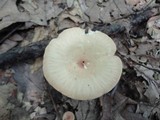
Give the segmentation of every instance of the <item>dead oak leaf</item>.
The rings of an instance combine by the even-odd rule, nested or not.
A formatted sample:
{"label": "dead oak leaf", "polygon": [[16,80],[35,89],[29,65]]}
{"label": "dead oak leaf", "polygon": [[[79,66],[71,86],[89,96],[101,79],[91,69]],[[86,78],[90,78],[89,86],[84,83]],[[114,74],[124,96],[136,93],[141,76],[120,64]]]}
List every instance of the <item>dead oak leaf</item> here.
{"label": "dead oak leaf", "polygon": [[88,7],[86,11],[85,12],[90,18],[91,21],[95,22],[95,21],[97,22],[101,20],[104,22],[111,22],[111,21],[119,18],[123,16],[122,15],[130,14],[132,11],[132,9],[128,6],[126,5],[124,0],[118,1],[114,1],[110,0],[103,2],[99,4],[97,1],[98,0],[87,0],[86,2],[86,6]]}
{"label": "dead oak leaf", "polygon": [[0,96],[0,118],[2,118],[2,116],[8,114],[9,113],[9,109],[12,109],[14,107],[12,105],[8,104],[8,99],[11,95],[11,94],[16,88],[14,84],[10,83],[4,85],[0,85],[0,92],[1,90],[0,94],[1,98]]}
{"label": "dead oak leaf", "polygon": [[155,83],[150,82],[150,83],[145,93],[144,94],[150,101],[151,103],[155,103],[155,101],[159,99],[160,92],[160,88],[159,90],[158,87]]}
{"label": "dead oak leaf", "polygon": [[[37,65],[30,67],[32,66],[28,64],[24,64],[18,65],[13,68],[15,72],[14,77],[15,80],[20,91],[21,92],[25,95],[24,98],[25,98],[29,101],[32,101],[36,103],[43,102],[43,97],[45,90],[44,91],[45,87],[45,82],[43,77],[42,70],[39,64],[40,64],[42,63],[38,63],[41,61],[36,61],[38,62]],[[37,68],[38,66],[39,68],[39,69]]]}
{"label": "dead oak leaf", "polygon": [[[29,20],[26,13],[23,14],[17,9],[16,2],[15,0],[5,0],[5,4],[2,4],[2,6],[0,6],[0,30],[12,24],[13,23],[19,22],[22,21],[27,21]],[[4,0],[2,1],[0,1],[0,4],[4,2]]]}
{"label": "dead oak leaf", "polygon": [[31,22],[40,25],[47,25],[47,20],[48,20],[55,17],[64,10],[58,7],[58,5],[54,5],[52,0],[48,0],[45,4],[45,1],[41,1],[23,0],[17,7],[16,2],[16,0],[2,0],[4,1],[0,1],[0,30],[6,27],[7,27],[12,24],[18,22]]}
{"label": "dead oak leaf", "polygon": [[4,41],[5,42],[1,45],[0,46],[0,54],[4,53],[17,45],[17,42],[7,39],[8,40]]}
{"label": "dead oak leaf", "polygon": [[154,39],[156,40],[154,41],[160,42],[160,15],[152,17],[148,20],[147,25],[147,29],[148,27],[147,33]]}

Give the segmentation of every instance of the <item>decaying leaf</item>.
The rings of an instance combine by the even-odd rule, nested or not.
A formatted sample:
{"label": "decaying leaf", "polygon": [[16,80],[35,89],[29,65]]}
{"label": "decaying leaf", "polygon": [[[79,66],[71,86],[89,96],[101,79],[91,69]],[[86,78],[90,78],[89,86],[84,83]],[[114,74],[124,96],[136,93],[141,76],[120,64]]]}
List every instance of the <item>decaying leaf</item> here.
{"label": "decaying leaf", "polygon": [[67,4],[69,8],[73,5],[74,1],[75,0],[67,0]]}
{"label": "decaying leaf", "polygon": [[141,101],[144,97],[144,92],[145,92],[147,87],[146,84],[145,84],[142,82],[136,81],[138,82],[135,82],[136,87],[138,92],[139,92],[140,96]]}
{"label": "decaying leaf", "polygon": [[[35,103],[39,102],[43,102],[44,88],[45,87],[43,75],[42,73],[42,69],[35,69],[35,67],[33,71],[30,69],[33,68],[26,64],[17,66],[14,68],[15,72],[14,76],[15,80],[17,83],[19,90],[23,93],[24,93],[26,99],[28,99],[30,101],[34,101]],[[34,71],[35,70],[37,71]]]}
{"label": "decaying leaf", "polygon": [[47,113],[46,108],[42,107],[42,108],[38,106],[38,107],[35,108],[34,111],[30,116],[31,119],[34,119],[38,117],[36,116],[42,115]]}
{"label": "decaying leaf", "polygon": [[125,119],[134,120],[136,118],[137,120],[141,120],[145,119],[139,114],[136,114],[134,108],[135,110],[135,106],[137,103],[131,99],[126,97],[121,94],[117,92],[115,94],[115,98],[114,98],[116,102],[116,103],[113,107],[113,116],[114,120],[127,120]]}
{"label": "decaying leaf", "polygon": [[23,37],[19,34],[13,34],[9,39],[13,41],[17,41],[18,42],[23,40]]}
{"label": "decaying leaf", "polygon": [[1,6],[0,7],[0,21],[1,19],[0,24],[0,30],[12,24],[13,23],[17,22],[22,21],[28,20],[27,15],[23,14],[20,13],[16,5],[16,1],[14,0],[2,0],[4,1],[0,1]]}
{"label": "decaying leaf", "polygon": [[2,0],[4,1],[0,1],[1,6],[0,7],[0,30],[12,24],[12,23],[21,22],[32,22],[39,25],[47,25],[47,20],[51,19],[53,16],[53,18],[57,16],[58,14],[62,12],[62,9],[55,5],[55,7],[52,0],[48,0],[45,5],[45,1],[43,1],[21,0],[24,1],[20,3],[18,7],[15,0]]}
{"label": "decaying leaf", "polygon": [[63,13],[59,16],[58,25],[58,29],[61,30],[68,28],[74,27],[83,22],[81,18],[78,16],[71,15],[70,13]]}
{"label": "decaying leaf", "polygon": [[146,104],[138,104],[137,106],[136,113],[141,113],[147,120],[149,118],[151,114],[153,109],[155,109],[151,106]]}
{"label": "decaying leaf", "polygon": [[0,46],[0,54],[1,54],[9,50],[17,45],[18,43],[19,42],[23,40],[23,37],[18,34],[13,34],[13,35],[4,41]]}
{"label": "decaying leaf", "polygon": [[159,89],[157,85],[158,84],[156,84],[152,82],[151,81],[147,89],[146,90],[145,94],[144,92],[145,97],[146,95],[147,97],[150,101],[151,103],[155,103],[157,99],[158,101],[159,97],[160,91]]}
{"label": "decaying leaf", "polygon": [[85,119],[88,120],[97,120],[99,116],[98,113],[99,108],[98,107],[97,100],[83,101],[79,101],[70,99],[66,101],[68,102],[66,103],[69,103],[72,107],[77,109],[75,112],[76,119],[79,120]]}
{"label": "decaying leaf", "polygon": [[[0,47],[0,54],[12,49],[15,46],[21,46],[22,48],[26,45],[33,42],[37,42],[39,43],[45,38],[51,37],[52,38],[56,37],[59,33],[65,29],[73,27],[90,28],[95,30],[99,30],[107,34],[114,39],[117,47],[117,55],[121,56],[124,66],[124,71],[119,84],[118,83],[117,88],[105,95],[99,99],[88,101],[79,101],[70,99],[62,95],[47,84],[43,77],[42,66],[43,66],[42,62],[43,58],[39,58],[34,61],[26,61],[30,63],[26,63],[22,59],[20,64],[18,61],[13,67],[13,71],[4,72],[0,72],[0,82],[3,86],[0,85],[1,96],[0,101],[0,118],[3,113],[8,114],[8,109],[12,109],[10,114],[13,120],[27,120],[31,119],[36,120],[46,119],[48,120],[61,119],[64,112],[69,111],[73,112],[77,120],[138,120],[156,120],[160,119],[160,107],[159,103],[160,87],[160,67],[160,15],[154,16],[157,12],[159,15],[158,1],[152,0],[85,0],[5,0],[0,0],[0,30],[5,31],[4,27],[9,31],[9,26],[14,23],[23,22],[24,24],[16,29],[13,34],[2,41]],[[14,106],[6,101],[15,86],[8,82],[13,74],[18,88],[15,99],[18,101],[13,100]],[[132,31],[134,25],[136,29]],[[156,4],[158,5],[152,9],[152,8]],[[147,26],[145,24],[148,19]],[[42,46],[38,49],[42,50]],[[6,77],[1,77],[5,74]],[[49,40],[48,41],[45,46],[48,44]]]}
{"label": "decaying leaf", "polygon": [[148,4],[155,3],[155,0],[126,0],[126,3],[130,5],[131,5],[131,7],[135,10],[140,10],[146,7]]}
{"label": "decaying leaf", "polygon": [[[143,66],[135,65],[135,69],[137,73],[137,76],[141,76],[145,78],[147,81],[154,80],[153,75],[154,75],[154,71],[147,68]],[[149,64],[149,66],[150,66],[150,65]]]}
{"label": "decaying leaf", "polygon": [[150,18],[147,23],[148,31],[147,31],[150,36],[155,40],[158,42],[160,42],[160,16],[155,16],[151,18]]}
{"label": "decaying leaf", "polygon": [[134,6],[139,3],[140,3],[140,0],[125,0],[127,4]]}
{"label": "decaying leaf", "polygon": [[113,119],[112,108],[112,101],[113,101],[111,96],[110,96],[106,94],[100,98],[101,102],[102,110],[102,115],[101,120],[109,120]]}
{"label": "decaying leaf", "polygon": [[96,101],[87,101],[85,102],[80,102],[78,106],[78,112],[77,110],[76,115],[78,119],[76,120],[86,119],[97,120],[98,117],[97,110],[99,108],[95,109],[96,105]]}
{"label": "decaying leaf", "polygon": [[34,34],[33,38],[31,42],[36,42],[42,40],[47,37],[49,30],[48,30],[43,27],[36,27],[34,30]]}
{"label": "decaying leaf", "polygon": [[11,95],[12,93],[16,88],[16,86],[14,84],[10,83],[4,85],[0,85],[0,92],[1,90],[0,94],[1,98],[0,96],[0,118],[2,118],[6,116],[8,116],[8,115],[10,111],[9,110],[15,107],[11,104],[9,102],[8,104],[8,99]]}
{"label": "decaying leaf", "polygon": [[16,46],[17,44],[17,42],[15,41],[9,40],[9,39],[5,41],[4,42],[1,46],[0,44],[0,54],[4,53],[10,49]]}
{"label": "decaying leaf", "polygon": [[[44,9],[46,13],[46,19],[49,20],[52,18],[54,18],[58,16],[58,15],[64,10],[57,5],[53,3],[55,2],[52,0],[47,0],[45,5]],[[44,4],[43,2],[42,4]]]}
{"label": "decaying leaf", "polygon": [[128,14],[133,11],[126,5],[124,0],[118,1],[113,1],[111,0],[105,1],[100,4],[95,0],[87,0],[86,2],[86,6],[88,6],[87,10],[85,12],[90,18],[91,21],[98,21],[102,20],[104,22],[108,22],[108,23],[112,21],[113,20],[117,19],[121,17],[121,15]]}

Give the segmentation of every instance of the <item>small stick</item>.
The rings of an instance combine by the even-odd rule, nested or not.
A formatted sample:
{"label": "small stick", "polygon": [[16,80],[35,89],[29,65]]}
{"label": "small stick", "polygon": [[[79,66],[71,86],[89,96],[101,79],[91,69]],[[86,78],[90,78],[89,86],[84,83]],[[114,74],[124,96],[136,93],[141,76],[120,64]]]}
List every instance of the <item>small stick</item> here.
{"label": "small stick", "polygon": [[50,41],[47,37],[46,39],[43,40],[38,42],[35,42],[23,47],[16,47],[2,54],[0,54],[0,69],[6,69],[7,67],[11,67],[13,65],[17,63],[22,62],[29,60],[33,59],[31,60],[33,60],[37,58],[38,57],[42,56],[46,47]]}

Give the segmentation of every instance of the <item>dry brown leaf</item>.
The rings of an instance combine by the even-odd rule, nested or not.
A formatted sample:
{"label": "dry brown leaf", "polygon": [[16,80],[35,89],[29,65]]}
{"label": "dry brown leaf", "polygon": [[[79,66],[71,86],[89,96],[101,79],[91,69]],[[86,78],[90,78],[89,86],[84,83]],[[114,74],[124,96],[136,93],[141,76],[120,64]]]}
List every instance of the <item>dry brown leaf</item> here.
{"label": "dry brown leaf", "polygon": [[140,9],[145,8],[148,4],[155,3],[155,0],[125,0],[127,4],[128,4],[135,10],[142,10]]}
{"label": "dry brown leaf", "polygon": [[92,100],[93,101],[83,101],[79,103],[77,109],[79,110],[74,114],[76,114],[77,120],[83,120],[81,119],[92,120],[97,120],[98,118],[98,113],[97,115],[98,111],[97,109],[99,108],[96,109],[96,101]]}
{"label": "dry brown leaf", "polygon": [[153,107],[146,104],[140,103],[142,104],[138,104],[137,106],[136,113],[138,113],[142,114],[145,118],[149,118],[150,115],[153,109]]}
{"label": "dry brown leaf", "polygon": [[59,30],[63,30],[68,28],[75,27],[76,26],[74,22],[68,19],[64,19],[59,25],[58,28]]}
{"label": "dry brown leaf", "polygon": [[128,51],[129,52],[127,48],[125,48],[127,47],[123,45],[122,42],[121,43],[119,39],[115,39],[115,44],[116,42],[117,49],[120,54],[125,56],[128,55]]}
{"label": "dry brown leaf", "polygon": [[46,4],[45,5],[45,9],[44,9],[46,13],[46,19],[49,20],[52,18],[54,18],[58,16],[58,15],[64,10],[57,5],[53,3],[55,2],[52,0],[47,0]]}
{"label": "dry brown leaf", "polygon": [[130,7],[126,5],[124,0],[118,1],[113,1],[111,0],[103,2],[99,5],[97,2],[97,0],[87,0],[86,2],[86,6],[88,6],[88,8],[85,12],[90,18],[91,21],[98,21],[102,20],[103,22],[107,22],[107,23],[111,22],[111,21],[116,19],[122,17],[121,15],[126,15],[131,13],[132,11],[131,7]]}
{"label": "dry brown leaf", "polygon": [[18,42],[23,40],[23,37],[22,36],[18,34],[13,34],[15,35],[12,35],[9,39],[13,41],[18,41]]}
{"label": "dry brown leaf", "polygon": [[[137,73],[137,76],[141,76],[147,81],[149,85],[145,84],[144,83],[145,87],[145,90],[146,88],[145,92],[143,91],[144,94],[152,104],[155,103],[155,102],[158,98],[159,100],[160,90],[158,87],[158,83],[155,81],[154,76],[155,71],[154,73],[154,71],[142,66],[135,65],[134,67]],[[147,67],[152,67],[150,66],[149,66]],[[142,87],[141,89],[143,89]],[[140,91],[140,88],[139,89]]]}
{"label": "dry brown leaf", "polygon": [[0,7],[0,30],[12,24],[12,23],[21,22],[32,22],[36,24],[43,25],[47,25],[47,20],[48,20],[55,17],[60,13],[62,12],[62,9],[57,6],[59,5],[54,5],[52,0],[48,0],[46,3],[43,1],[41,1],[23,0],[22,4],[21,2],[19,8],[17,8],[16,1],[14,0],[2,0],[4,1],[0,1],[1,6]]}
{"label": "dry brown leaf", "polygon": [[140,2],[132,9],[136,10],[140,10],[145,9],[148,5],[153,6],[155,5],[155,0],[140,0]]}
{"label": "dry brown leaf", "polygon": [[88,18],[85,14],[86,8],[87,10],[86,1],[84,0],[74,0],[74,2],[72,10],[68,11],[70,15],[74,16],[78,16],[84,21],[88,21],[89,19]]}
{"label": "dry brown leaf", "polygon": [[151,17],[148,21],[147,23],[148,31],[147,31],[150,36],[158,42],[160,42],[160,16],[153,16],[155,17]]}
{"label": "dry brown leaf", "polygon": [[[142,76],[145,80],[150,81],[150,80],[154,80],[153,75],[154,75],[154,71],[147,68],[143,66],[137,65],[134,66],[134,67],[137,73],[137,76]],[[149,64],[145,66],[148,66],[146,67],[152,68],[152,66],[150,66]]]}
{"label": "dry brown leaf", "polygon": [[[88,7],[87,11],[86,9],[85,11],[88,16],[89,16],[91,21],[99,21],[100,17],[100,7],[97,6],[97,4],[96,0],[87,0],[86,3],[86,4]],[[109,19],[109,14],[108,17]],[[106,12],[106,14],[107,14],[107,13]]]}
{"label": "dry brown leaf", "polygon": [[[125,120],[125,118],[120,114],[126,109],[127,105],[131,104],[129,105],[136,105],[137,103],[133,100],[123,95],[118,92],[116,92],[114,97],[114,101],[115,103],[112,110],[113,112],[113,116],[115,120]],[[128,119],[130,119],[129,117]]]}
{"label": "dry brown leaf", "polygon": [[[159,65],[160,67],[160,58],[159,54],[160,44],[154,41],[152,41],[147,39],[142,42],[138,42],[138,40],[136,43],[138,47],[132,52],[129,53],[131,54],[127,56],[132,59],[134,61],[139,64],[142,64],[141,68],[139,65],[138,69],[144,74],[148,76],[149,76],[150,79],[154,79],[153,76],[153,74],[157,71],[153,69],[155,69],[160,70]],[[145,66],[149,68],[145,68],[142,66]],[[134,67],[137,68],[137,66]],[[146,73],[143,73],[144,72]]]}
{"label": "dry brown leaf", "polygon": [[42,69],[39,68],[38,70],[34,71],[36,69],[34,68],[33,72],[29,64],[23,64],[21,65],[15,66],[14,69],[15,71],[14,78],[17,83],[17,85],[19,89],[22,93],[24,93],[26,99],[27,97],[27,100],[32,101],[36,103],[38,102],[39,103],[43,102],[43,97],[45,90],[44,92],[45,82],[43,76]]}
{"label": "dry brown leaf", "polygon": [[33,62],[35,63],[30,66],[31,72],[32,73],[33,73],[37,71],[42,68],[43,60],[43,58],[37,58],[35,62]]}
{"label": "dry brown leaf", "polygon": [[72,20],[73,22],[78,23],[82,23],[83,22],[79,16],[69,15],[71,14],[66,13],[62,13],[59,17],[59,22],[61,22],[65,19],[68,18]]}
{"label": "dry brown leaf", "polygon": [[58,29],[61,30],[68,28],[74,27],[78,25],[78,24],[83,22],[81,18],[78,16],[71,15],[68,13],[63,13],[59,16],[58,25]]}
{"label": "dry brown leaf", "polygon": [[99,109],[97,104],[97,100],[83,101],[79,101],[71,99],[68,99],[66,102],[70,104],[72,107],[77,109],[75,112],[76,120],[83,120],[81,119],[88,120],[98,120],[99,114],[98,116]]}
{"label": "dry brown leaf", "polygon": [[121,113],[116,113],[114,116],[114,120],[126,120],[119,114]]}
{"label": "dry brown leaf", "polygon": [[150,102],[154,104],[156,100],[158,100],[159,99],[160,91],[158,88],[158,87],[154,82],[154,84],[151,82],[148,87],[145,93],[144,94],[150,101]]}
{"label": "dry brown leaf", "polygon": [[13,106],[12,105],[8,103],[8,99],[11,95],[11,94],[16,88],[16,86],[14,84],[10,83],[4,85],[0,85],[0,97],[1,95],[0,100],[0,118],[4,118],[1,116],[4,116],[8,114],[9,114],[10,111],[8,110],[13,108]]}
{"label": "dry brown leaf", "polygon": [[151,114],[152,116],[156,116],[158,120],[160,119],[160,105],[157,106],[153,109],[152,110]]}
{"label": "dry brown leaf", "polygon": [[79,5],[82,11],[85,12],[87,9],[88,8],[86,4],[86,0],[78,0]]}
{"label": "dry brown leaf", "polygon": [[141,115],[143,114],[135,113],[137,106],[138,105],[127,105],[125,109],[122,113],[122,115],[125,119],[130,120],[145,120],[145,118]]}
{"label": "dry brown leaf", "polygon": [[156,43],[152,42],[153,43],[146,42],[148,43],[144,43],[138,44],[138,48],[135,50],[135,54],[138,55],[146,55],[147,52],[153,49],[155,49],[155,47]]}
{"label": "dry brown leaf", "polygon": [[18,44],[16,41],[14,41],[7,39],[7,41],[6,39],[2,45],[0,45],[0,54],[4,53],[14,47]]}
{"label": "dry brown leaf", "polygon": [[43,27],[35,27],[34,31],[34,35],[32,41],[30,42],[36,42],[42,40],[48,36],[48,31],[49,33],[48,29],[47,29]]}
{"label": "dry brown leaf", "polygon": [[23,10],[27,13],[29,20],[30,21],[36,23],[40,25],[47,25],[47,24],[44,8],[44,3],[43,1],[39,1],[35,2],[37,1],[27,0],[23,0],[23,3],[20,4],[21,7],[25,9]]}
{"label": "dry brown leaf", "polygon": [[0,1],[0,4],[3,6],[0,6],[0,30],[12,24],[13,23],[25,21],[29,21],[28,17],[26,16],[29,16],[25,13],[23,14],[17,9],[16,2],[15,0],[2,0],[4,1]]}
{"label": "dry brown leaf", "polygon": [[137,90],[138,91],[140,95],[140,96],[141,101],[144,97],[144,93],[147,87],[146,84],[145,84],[142,82],[136,81],[135,83]]}
{"label": "dry brown leaf", "polygon": [[36,116],[42,115],[47,113],[46,108],[45,107],[41,107],[37,106],[34,110],[34,112],[30,114],[30,118],[32,119],[36,119],[38,117]]}
{"label": "dry brown leaf", "polygon": [[130,6],[135,6],[136,4],[140,3],[140,0],[125,0],[127,4],[132,5]]}
{"label": "dry brown leaf", "polygon": [[101,120],[111,120],[113,118],[112,111],[112,101],[113,101],[111,96],[110,96],[106,94],[104,95],[101,97],[100,96],[100,100],[102,108],[102,115]]}
{"label": "dry brown leaf", "polygon": [[72,7],[73,3],[74,5],[74,0],[67,0],[67,4],[69,8]]}
{"label": "dry brown leaf", "polygon": [[136,113],[139,113],[143,115],[144,117],[149,119],[150,120],[154,120],[151,118],[157,118],[157,120],[159,120],[160,116],[160,105],[158,104],[155,106],[148,105],[148,104],[141,103],[137,105]]}

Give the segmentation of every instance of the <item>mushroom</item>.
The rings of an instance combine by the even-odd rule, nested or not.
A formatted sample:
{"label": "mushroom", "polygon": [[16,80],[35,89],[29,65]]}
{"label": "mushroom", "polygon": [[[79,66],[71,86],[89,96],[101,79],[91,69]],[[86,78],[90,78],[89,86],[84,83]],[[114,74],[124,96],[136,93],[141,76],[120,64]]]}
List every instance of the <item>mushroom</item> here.
{"label": "mushroom", "polygon": [[60,33],[58,38],[52,39],[48,46],[46,47],[44,55],[43,64],[43,69],[44,75],[49,84],[64,95],[69,97],[73,99],[82,100],[89,100],[97,98],[110,91],[115,87],[119,80],[122,72],[122,63],[119,57],[114,55],[116,51],[116,46],[112,39],[107,35],[99,31],[93,31],[89,30],[86,34],[85,30],[77,27],[65,30],[61,33]]}
{"label": "mushroom", "polygon": [[62,119],[63,120],[75,120],[75,117],[73,113],[69,111],[68,111],[64,113]]}

